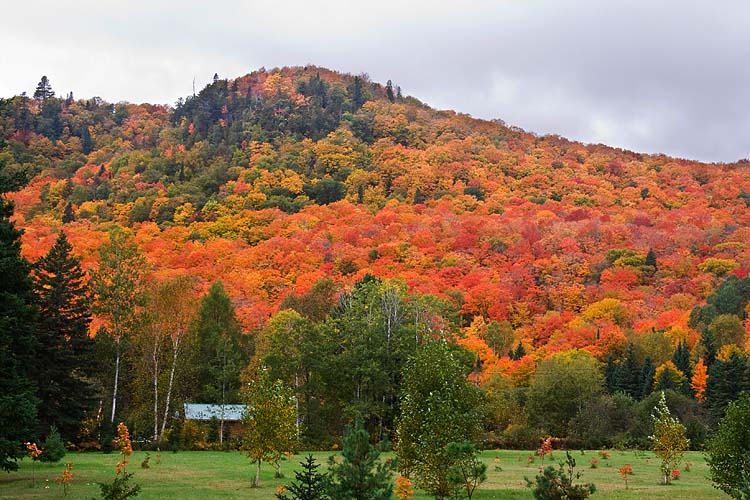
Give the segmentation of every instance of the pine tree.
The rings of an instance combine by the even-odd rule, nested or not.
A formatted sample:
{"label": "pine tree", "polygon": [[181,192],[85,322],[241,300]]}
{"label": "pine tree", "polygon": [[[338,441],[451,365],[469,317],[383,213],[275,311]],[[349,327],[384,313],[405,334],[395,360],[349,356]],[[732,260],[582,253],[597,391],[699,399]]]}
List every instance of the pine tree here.
{"label": "pine tree", "polygon": [[327,475],[321,473],[317,470],[319,466],[311,454],[306,457],[305,462],[299,462],[303,469],[295,472],[295,481],[291,484],[286,486],[286,489],[291,495],[284,493],[277,493],[276,498],[280,500],[329,500],[330,498],[327,493]]}
{"label": "pine tree", "polygon": [[354,79],[352,94],[352,99],[353,111],[357,111],[364,104],[365,100],[363,89],[362,80],[359,76],[355,76]]}
{"label": "pine tree", "polygon": [[327,481],[327,474],[318,472],[319,465],[316,462],[311,453],[306,458],[305,462],[301,462],[302,470],[295,472],[295,482],[287,487],[288,491],[292,493],[291,497],[284,494],[277,494],[277,498],[289,500],[327,500],[330,498],[327,493],[328,482]]}
{"label": "pine tree", "polygon": [[33,438],[33,429],[36,425],[37,401],[30,375],[38,364],[35,359],[36,343],[34,332],[38,315],[33,302],[33,291],[29,275],[30,267],[27,261],[21,256],[20,231],[15,228],[12,220],[13,204],[0,195],[0,277],[0,361],[0,469],[10,471],[18,469],[16,460],[24,456],[23,442]]}
{"label": "pine tree", "polygon": [[729,402],[737,399],[741,391],[747,387],[747,360],[735,352],[726,360],[717,359],[708,369],[708,378],[706,386],[706,403],[709,409],[711,416],[717,421],[723,417],[725,409]]}
{"label": "pine tree", "polygon": [[642,399],[648,396],[653,390],[655,367],[650,357],[646,357],[639,378],[639,398]]}
{"label": "pine tree", "polygon": [[712,366],[716,359],[717,352],[717,348],[713,333],[706,328],[702,335],[701,343],[705,350],[705,357],[704,357],[706,366],[708,367]]}
{"label": "pine tree", "polygon": [[512,359],[517,360],[519,360],[525,356],[526,354],[525,348],[524,347],[520,340],[513,354]]}
{"label": "pine tree", "polygon": [[388,80],[386,84],[386,95],[388,99],[391,103],[395,102],[395,98],[393,89],[393,85],[391,80]]}
{"label": "pine tree", "polygon": [[605,383],[606,389],[608,393],[613,394],[618,389],[616,381],[616,378],[618,370],[618,365],[615,364],[614,357],[610,354],[607,359],[607,362],[605,368]]}
{"label": "pine tree", "polygon": [[[197,343],[193,365],[197,387],[192,397],[197,402],[223,405],[239,403],[240,371],[248,362],[243,352],[241,342],[242,338],[240,326],[230,299],[221,283],[216,281],[202,301],[195,324]],[[219,440],[223,443],[223,420],[220,424]]]}
{"label": "pine tree", "polygon": [[72,255],[72,246],[63,230],[47,254],[36,263],[33,272],[34,287],[38,306],[41,313],[38,334],[39,346],[37,356],[38,362],[34,377],[38,386],[37,394],[41,402],[39,410],[39,431],[44,432],[51,426],[57,426],[64,439],[71,440],[75,438],[81,422],[94,397],[94,385],[87,376],[90,372],[93,343],[88,334],[88,328],[91,318],[85,276],[78,259]]}
{"label": "pine tree", "polygon": [[63,212],[62,218],[61,220],[63,224],[66,224],[75,220],[75,217],[73,212],[72,205],[69,201],[65,205]]}
{"label": "pine tree", "polygon": [[614,376],[614,383],[615,389],[623,392],[634,398],[638,397],[640,390],[640,382],[641,368],[638,364],[634,345],[630,342],[626,349],[624,361],[617,367]]}
{"label": "pine tree", "polygon": [[48,76],[42,76],[40,81],[37,86],[33,95],[33,98],[37,100],[45,100],[54,97],[54,93],[47,77]]}
{"label": "pine tree", "polygon": [[672,360],[675,365],[685,376],[688,379],[692,378],[692,368],[690,362],[690,351],[685,341],[681,341],[678,345],[674,353]]}
{"label": "pine tree", "polygon": [[653,267],[654,271],[658,270],[657,269],[657,262],[656,255],[653,249],[649,249],[645,259],[645,265],[648,266]]}
{"label": "pine tree", "polygon": [[344,459],[342,463],[332,464],[330,470],[331,480],[330,494],[334,498],[343,498],[355,500],[389,500],[393,491],[393,483],[391,479],[392,471],[391,465],[379,462],[379,452],[375,446],[370,443],[370,437],[363,425],[361,419],[356,419],[354,426],[348,426],[344,439],[342,453]]}

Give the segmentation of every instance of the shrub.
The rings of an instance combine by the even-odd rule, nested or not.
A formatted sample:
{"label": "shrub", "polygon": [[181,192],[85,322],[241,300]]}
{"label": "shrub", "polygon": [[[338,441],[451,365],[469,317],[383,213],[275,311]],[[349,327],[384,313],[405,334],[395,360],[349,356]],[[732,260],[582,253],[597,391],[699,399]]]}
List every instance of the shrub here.
{"label": "shrub", "polygon": [[60,461],[66,454],[66,450],[62,438],[54,425],[50,430],[50,432],[45,441],[43,447],[43,451],[39,457],[40,462],[48,462],[48,463]]}
{"label": "shrub", "polygon": [[527,487],[531,488],[533,495],[536,500],[555,500],[559,499],[576,500],[581,500],[587,498],[596,491],[595,485],[587,483],[581,484],[574,484],[574,480],[580,479],[580,472],[575,472],[575,467],[576,463],[568,451],[566,454],[566,462],[559,464],[557,469],[551,466],[546,467],[541,473],[537,475],[534,482],[525,477]]}

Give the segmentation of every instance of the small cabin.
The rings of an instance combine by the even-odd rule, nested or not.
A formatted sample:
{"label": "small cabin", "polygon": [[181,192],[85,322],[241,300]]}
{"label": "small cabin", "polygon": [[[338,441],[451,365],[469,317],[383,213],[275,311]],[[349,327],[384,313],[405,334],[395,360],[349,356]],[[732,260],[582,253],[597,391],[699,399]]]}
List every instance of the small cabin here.
{"label": "small cabin", "polygon": [[197,421],[205,424],[215,418],[224,429],[220,429],[221,435],[227,435],[231,438],[242,436],[242,419],[247,407],[244,405],[231,404],[225,405],[184,403],[184,412],[185,420]]}

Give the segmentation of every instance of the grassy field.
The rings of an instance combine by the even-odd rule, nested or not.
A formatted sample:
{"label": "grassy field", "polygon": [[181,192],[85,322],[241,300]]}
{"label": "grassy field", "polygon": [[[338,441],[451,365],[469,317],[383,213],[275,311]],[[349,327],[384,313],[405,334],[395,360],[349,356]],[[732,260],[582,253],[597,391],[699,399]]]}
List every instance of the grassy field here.
{"label": "grassy field", "polygon": [[[256,489],[250,487],[253,472],[249,460],[238,452],[197,452],[163,453],[161,465],[155,464],[155,455],[151,455],[152,468],[144,470],[139,466],[146,453],[136,452],[131,458],[128,470],[135,473],[135,481],[143,486],[138,500],[241,499],[273,499],[278,485],[290,482],[303,453],[284,463],[285,479],[274,479],[272,469],[264,464],[261,487]],[[708,500],[729,498],[711,486],[705,461],[700,453],[687,453],[684,460],[694,463],[689,473],[681,466],[681,477],[670,486],[659,486],[658,460],[650,453],[641,453],[612,451],[609,459],[604,459],[594,450],[583,455],[579,452],[572,453],[582,474],[582,481],[595,483],[598,490],[592,499],[671,499]],[[63,470],[62,462],[73,462],[74,479],[67,498],[72,499],[90,499],[99,495],[97,482],[111,480],[119,455],[69,453],[60,464],[35,464],[36,485],[32,488],[32,463],[27,459],[20,463],[20,471],[0,476],[0,499],[54,499],[63,498],[62,486],[55,483],[54,478]],[[525,486],[524,476],[534,477],[541,462],[537,458],[534,464],[527,465],[526,460],[531,452],[515,451],[484,451],[482,458],[488,466],[488,478],[475,493],[474,499],[532,499],[530,492]],[[628,491],[617,470],[626,463],[632,466],[634,474],[629,477]],[[316,459],[324,464],[330,452],[314,452]],[[556,450],[553,462],[564,460],[564,453]],[[598,459],[599,463],[596,469],[589,468],[592,457]],[[431,497],[418,493],[415,498],[426,499]],[[551,462],[548,456],[544,463]]]}

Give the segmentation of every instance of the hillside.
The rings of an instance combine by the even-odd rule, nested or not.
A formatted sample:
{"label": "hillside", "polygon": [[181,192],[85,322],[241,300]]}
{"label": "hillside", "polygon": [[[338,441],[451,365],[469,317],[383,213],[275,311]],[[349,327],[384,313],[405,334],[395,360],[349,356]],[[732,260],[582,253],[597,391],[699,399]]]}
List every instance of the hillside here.
{"label": "hillside", "polygon": [[[62,228],[89,270],[96,266],[98,250],[113,225],[130,228],[152,267],[154,279],[188,274],[197,276],[201,291],[221,279],[235,305],[245,332],[258,332],[284,303],[306,294],[324,277],[347,289],[367,275],[402,281],[411,293],[429,294],[444,302],[456,319],[449,328],[481,358],[481,375],[514,373],[529,359],[539,360],[554,352],[583,347],[601,361],[621,357],[628,340],[658,366],[672,358],[672,350],[685,340],[695,361],[701,354],[701,325],[690,317],[730,274],[744,279],[750,268],[750,164],[708,164],[573,142],[557,136],[540,137],[511,127],[429,107],[394,87],[316,67],[257,71],[233,80],[218,80],[172,107],[53,97],[49,87],[35,98],[21,96],[0,100],[0,165],[6,171],[30,177],[28,185],[13,195],[17,224],[24,229],[23,252],[32,261],[45,254]],[[523,353],[509,357],[520,343]],[[747,328],[745,310],[738,313]]]}

